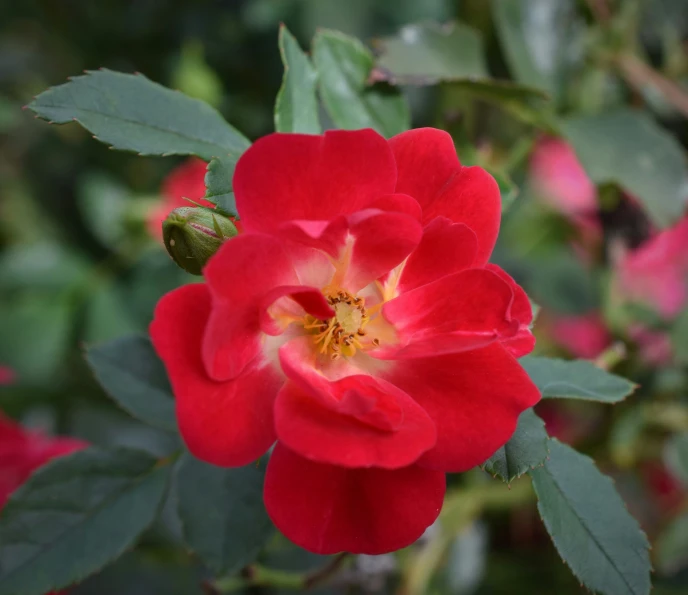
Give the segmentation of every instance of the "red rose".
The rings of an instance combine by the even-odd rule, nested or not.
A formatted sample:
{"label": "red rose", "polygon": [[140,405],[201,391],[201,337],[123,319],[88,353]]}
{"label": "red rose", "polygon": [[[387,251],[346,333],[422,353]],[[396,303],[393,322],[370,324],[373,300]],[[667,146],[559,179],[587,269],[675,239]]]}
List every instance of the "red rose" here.
{"label": "red rose", "polygon": [[532,314],[527,296],[504,271],[487,263],[498,233],[501,206],[498,185],[482,168],[460,166],[450,135],[436,129],[418,129],[387,140],[371,130],[327,132],[324,136],[273,134],[259,140],[238,161],[233,186],[245,233],[224,244],[205,269],[206,284],[188,285],[167,294],[157,306],[151,336],[167,368],[174,389],[180,430],[189,449],[199,458],[222,467],[251,464],[277,441],[267,469],[264,494],[267,510],[277,527],[296,544],[318,553],[348,552],[377,554],[398,549],[415,541],[440,513],[445,487],[445,472],[462,472],[483,462],[511,437],[519,414],[539,401],[539,393],[515,358],[532,350],[534,340],[529,330]]}
{"label": "red rose", "polygon": [[0,508],[2,508],[13,491],[26,481],[34,470],[56,457],[71,453],[87,446],[83,441],[67,437],[49,438],[38,432],[25,430],[22,426],[0,414]]}
{"label": "red rose", "polygon": [[148,225],[149,233],[162,241],[162,223],[171,211],[179,207],[194,205],[185,199],[190,199],[203,206],[214,207],[212,203],[202,198],[206,195],[205,176],[207,165],[204,161],[196,158],[191,158],[173,170],[164,181],[162,191],[163,199],[150,213],[148,217]]}

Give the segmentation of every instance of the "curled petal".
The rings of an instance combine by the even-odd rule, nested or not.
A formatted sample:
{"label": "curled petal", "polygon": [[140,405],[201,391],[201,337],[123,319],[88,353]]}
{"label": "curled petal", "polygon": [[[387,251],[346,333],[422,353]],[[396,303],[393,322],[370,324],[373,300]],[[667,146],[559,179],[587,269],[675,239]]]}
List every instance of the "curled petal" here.
{"label": "curled petal", "polygon": [[497,274],[510,285],[514,294],[514,299],[511,309],[511,316],[518,321],[519,325],[518,331],[515,336],[504,339],[501,343],[516,357],[521,357],[531,352],[535,345],[535,338],[530,329],[533,318],[532,306],[528,297],[523,288],[518,285],[515,280],[502,269],[496,265],[492,264],[488,264],[485,268]]}
{"label": "curled petal", "polygon": [[396,180],[396,165],[387,141],[372,129],[352,131],[328,131],[322,136],[295,134],[271,134],[256,141],[242,156],[237,163],[233,183],[237,206],[245,231],[271,231],[290,220],[330,220],[340,215],[350,214],[368,207],[380,196],[393,193]]}
{"label": "curled petal", "polygon": [[522,411],[535,405],[540,399],[539,391],[513,356],[498,342],[481,349],[398,362],[384,376],[410,395],[426,410],[437,426],[438,436],[436,446],[421,457],[419,464],[447,472],[462,472],[482,463],[509,440],[515,429],[518,418]]}
{"label": "curled petal", "polygon": [[320,554],[330,554],[343,551],[359,554],[381,554],[397,550],[414,542],[437,517],[442,507],[445,489],[445,474],[414,465],[393,470],[379,469],[352,469],[309,461],[278,443],[273,452],[268,465],[265,482],[264,497],[268,513],[279,530],[294,543],[312,552]]}
{"label": "curled petal", "polygon": [[196,284],[182,287],[164,296],[157,305],[150,332],[155,349],[165,364],[175,396],[176,411],[181,434],[189,450],[200,459],[219,466],[241,466],[253,462],[263,454],[275,440],[273,413],[274,399],[283,382],[283,377],[278,371],[257,362],[231,381],[215,381],[208,376],[201,355],[201,348],[204,330],[208,322],[211,309],[211,298],[206,285]]}
{"label": "curled petal", "polygon": [[435,426],[425,412],[408,395],[386,383],[381,383],[368,376],[350,376],[335,383],[330,394],[316,396],[301,389],[294,383],[287,383],[278,396],[275,406],[275,423],[279,440],[294,451],[310,460],[354,468],[377,467],[393,469],[409,465],[436,443]]}
{"label": "curled petal", "polygon": [[469,269],[445,277],[405,293],[385,304],[382,310],[383,317],[395,327],[398,339],[398,345],[386,346],[370,354],[382,359],[424,357],[428,355],[479,348],[499,339],[513,337],[518,331],[518,322],[512,318],[511,311],[514,295],[510,285],[495,273],[484,269]]}

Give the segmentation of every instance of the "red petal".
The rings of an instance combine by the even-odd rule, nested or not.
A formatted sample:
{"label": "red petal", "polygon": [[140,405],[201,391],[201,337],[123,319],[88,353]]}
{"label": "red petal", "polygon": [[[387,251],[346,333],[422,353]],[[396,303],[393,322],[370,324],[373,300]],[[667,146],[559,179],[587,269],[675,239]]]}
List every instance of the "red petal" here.
{"label": "red petal", "polygon": [[261,306],[267,307],[263,300],[268,293],[277,287],[299,285],[299,281],[289,258],[278,239],[264,234],[249,234],[238,236],[226,243],[209,262],[204,271],[212,298],[212,307],[202,345],[203,360],[210,377],[216,380],[227,380],[237,377],[260,352],[260,324]]}
{"label": "red petal", "polygon": [[430,128],[421,128],[402,133],[389,140],[398,168],[397,192],[411,195],[418,201],[423,209],[423,221],[427,223],[437,216],[444,216],[458,223],[464,223],[475,232],[478,240],[478,251],[476,265],[485,264],[489,258],[497,238],[501,215],[501,197],[497,183],[486,171],[478,167],[461,167],[451,138],[446,132]]}
{"label": "red petal", "polygon": [[519,322],[519,330],[515,336],[502,341],[502,344],[516,357],[521,357],[531,352],[535,345],[535,338],[530,330],[530,326],[533,320],[532,306],[525,291],[517,284],[515,280],[502,269],[496,265],[488,264],[485,268],[497,274],[510,285],[514,294],[514,300],[511,307],[511,316]]}
{"label": "red petal", "polygon": [[242,466],[257,460],[275,440],[273,417],[274,399],[283,382],[283,377],[270,367],[255,365],[232,381],[218,382],[208,378],[201,356],[203,333],[210,315],[211,299],[206,285],[195,284],[181,287],[163,297],[157,305],[150,332],[156,350],[165,364],[175,396],[177,416],[181,434],[189,450],[199,459],[221,466]]}
{"label": "red petal", "polygon": [[387,359],[418,357],[482,347],[499,338],[513,337],[518,329],[518,321],[512,320],[510,313],[513,295],[510,285],[493,272],[483,269],[469,269],[443,278],[405,293],[385,304],[382,311],[385,319],[394,325],[399,339],[398,346],[383,347],[372,354],[376,357]]}
{"label": "red petal", "polygon": [[268,513],[279,530],[294,543],[312,552],[323,554],[330,554],[343,551],[359,554],[380,554],[394,551],[409,545],[421,536],[427,527],[435,521],[442,507],[445,489],[445,477],[443,473],[421,468],[415,465],[394,470],[375,469],[349,469],[310,461],[297,455],[278,442],[270,458],[265,479],[264,498]]}
{"label": "red petal", "polygon": [[329,220],[341,214],[350,214],[370,206],[381,195],[393,193],[396,180],[396,168],[393,156],[385,139],[371,129],[354,131],[327,131],[324,136],[293,134],[272,134],[258,140],[242,155],[237,164],[233,182],[237,206],[245,231],[265,231],[274,229],[285,221],[302,219]]}
{"label": "red petal", "polygon": [[410,255],[404,266],[397,291],[402,293],[439,279],[447,275],[465,270],[473,265],[477,251],[477,239],[475,233],[464,224],[454,223],[443,217],[436,217],[424,229],[422,239],[415,251]]}
{"label": "red petal", "polygon": [[386,375],[387,379],[413,397],[426,411],[435,422],[438,433],[437,445],[421,457],[420,464],[447,472],[462,472],[482,463],[509,440],[515,429],[518,417],[522,411],[535,405],[540,399],[539,391],[512,355],[497,342],[484,348],[465,352],[400,362]]}
{"label": "red petal", "polygon": [[308,393],[293,383],[287,383],[278,396],[275,406],[275,421],[278,438],[291,449],[310,460],[357,468],[373,466],[392,469],[409,465],[435,444],[436,434],[434,425],[425,412],[407,395],[390,384],[364,375],[347,377],[331,384],[330,391],[326,393],[312,390]]}
{"label": "red petal", "polygon": [[346,466],[395,468],[410,464],[435,443],[436,435],[434,426],[425,413],[404,393],[388,382],[363,374],[345,358],[332,362],[327,357],[317,354],[309,337],[299,337],[282,346],[279,352],[280,363],[285,373],[293,382],[295,388],[281,395],[276,406],[276,423],[279,439],[284,441],[289,447],[310,459]]}

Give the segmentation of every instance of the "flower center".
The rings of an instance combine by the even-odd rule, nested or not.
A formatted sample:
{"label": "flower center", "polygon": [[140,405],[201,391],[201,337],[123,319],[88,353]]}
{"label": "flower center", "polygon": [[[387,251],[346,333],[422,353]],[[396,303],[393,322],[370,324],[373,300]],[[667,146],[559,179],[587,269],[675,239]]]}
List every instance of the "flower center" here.
{"label": "flower center", "polygon": [[353,356],[358,349],[380,345],[378,340],[367,341],[365,327],[370,320],[362,298],[353,296],[346,291],[338,291],[337,293],[327,296],[327,301],[334,308],[335,316],[327,320],[319,320],[307,314],[305,321],[304,328],[313,334],[314,343],[319,347],[320,353],[330,355],[332,359],[337,359],[342,356]]}

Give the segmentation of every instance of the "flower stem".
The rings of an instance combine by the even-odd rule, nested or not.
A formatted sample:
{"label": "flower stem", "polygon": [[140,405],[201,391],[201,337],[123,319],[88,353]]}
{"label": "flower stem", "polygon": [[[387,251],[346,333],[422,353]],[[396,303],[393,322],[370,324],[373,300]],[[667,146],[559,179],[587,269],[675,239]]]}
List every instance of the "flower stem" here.
{"label": "flower stem", "polygon": [[251,586],[265,586],[296,590],[307,590],[327,582],[341,567],[350,555],[347,553],[340,553],[324,566],[312,572],[302,573],[274,569],[258,564],[253,564],[243,569],[240,576],[220,579],[204,585],[206,592],[210,595],[217,595],[234,591]]}

